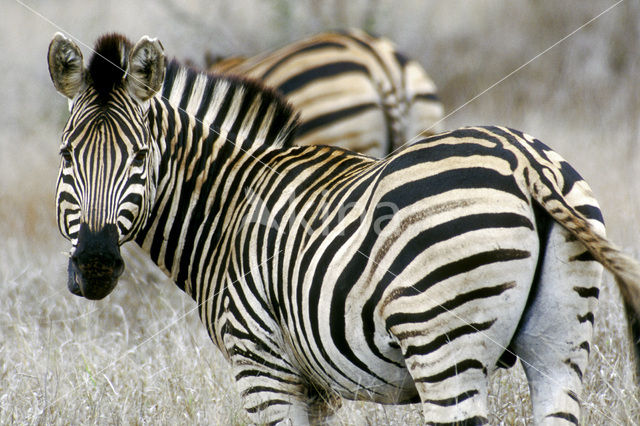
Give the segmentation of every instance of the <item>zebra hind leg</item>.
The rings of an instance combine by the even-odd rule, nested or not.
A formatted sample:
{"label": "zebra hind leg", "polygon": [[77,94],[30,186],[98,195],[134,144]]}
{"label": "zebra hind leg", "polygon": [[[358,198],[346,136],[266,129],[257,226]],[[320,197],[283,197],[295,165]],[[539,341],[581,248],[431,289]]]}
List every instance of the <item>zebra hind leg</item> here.
{"label": "zebra hind leg", "polygon": [[[487,370],[485,366],[464,360],[454,363],[449,367],[436,374],[420,376],[423,366],[419,356],[413,359],[409,359],[407,363],[414,378],[415,385],[420,395],[425,423],[431,425],[482,425],[488,423],[487,389]],[[455,358],[455,353],[451,353],[444,356]]]}
{"label": "zebra hind leg", "polygon": [[593,328],[593,313],[596,306],[603,266],[593,260],[583,245],[558,224],[553,223],[546,239],[542,261],[529,303],[513,342],[515,351],[522,363],[529,383],[535,424],[557,425],[579,424],[582,377],[587,365]]}
{"label": "zebra hind leg", "polygon": [[[512,338],[525,307],[532,279],[538,262],[537,237],[532,231],[523,232],[510,250],[524,254],[526,249],[532,250],[530,256],[522,256],[510,261],[495,262],[492,257],[485,257],[485,246],[479,245],[477,257],[485,262],[464,273],[458,273],[430,287],[427,291],[409,296],[392,299],[385,304],[382,313],[390,335],[398,342],[408,371],[419,394],[426,424],[452,424],[471,425],[488,423],[488,375],[493,372],[499,359]],[[488,237],[488,246],[492,246],[494,240]]]}
{"label": "zebra hind leg", "polygon": [[[512,337],[524,310],[531,282],[537,263],[537,254],[512,261],[487,263],[464,274],[457,274],[432,287],[430,291],[407,297],[400,297],[385,305],[386,323],[390,324],[389,332],[398,343],[422,404],[425,422],[429,424],[450,424],[471,425],[488,423],[488,406],[487,401],[488,375],[492,372]],[[533,243],[527,238],[521,238],[522,247],[530,247]]]}
{"label": "zebra hind leg", "polygon": [[420,397],[426,424],[439,425],[449,424],[464,425],[486,424],[488,420],[487,393],[487,384],[488,366],[496,362],[500,354],[493,345],[487,344],[483,329],[494,321],[482,323],[452,320],[430,330],[427,323],[420,328],[420,324],[407,324],[412,330],[400,331],[394,328],[392,332],[397,339],[405,358],[405,363]]}

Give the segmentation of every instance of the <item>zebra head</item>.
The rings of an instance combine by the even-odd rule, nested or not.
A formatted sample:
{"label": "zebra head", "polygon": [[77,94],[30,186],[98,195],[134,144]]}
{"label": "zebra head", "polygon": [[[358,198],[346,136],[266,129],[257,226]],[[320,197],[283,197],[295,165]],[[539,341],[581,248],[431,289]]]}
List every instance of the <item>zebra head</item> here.
{"label": "zebra head", "polygon": [[145,36],[134,46],[125,38],[115,34],[104,36],[96,42],[95,53],[86,68],[81,51],[75,43],[58,32],[49,46],[48,61],[50,75],[56,89],[69,100],[70,116],[64,128],[61,143],[61,163],[57,185],[57,219],[59,230],[72,244],[68,267],[68,286],[71,293],[91,299],[102,299],[112,291],[124,269],[124,263],[120,254],[120,245],[134,238],[149,217],[157,183],[157,150],[151,140],[148,113],[152,97],[161,89],[164,77],[165,63],[162,45],[156,40]]}

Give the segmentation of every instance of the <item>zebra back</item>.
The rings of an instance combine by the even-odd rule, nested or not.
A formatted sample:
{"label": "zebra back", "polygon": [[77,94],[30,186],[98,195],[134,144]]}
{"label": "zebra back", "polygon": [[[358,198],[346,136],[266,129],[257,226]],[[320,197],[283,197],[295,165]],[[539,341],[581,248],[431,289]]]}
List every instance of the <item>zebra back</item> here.
{"label": "zebra back", "polygon": [[387,38],[375,38],[360,30],[353,29],[345,32],[327,32],[291,44],[275,51],[248,58],[234,57],[220,60],[209,67],[210,71],[228,74],[238,74],[257,78],[281,92],[301,114],[301,125],[297,134],[296,143],[302,145],[331,145],[377,157],[384,156],[417,135],[427,136],[440,131],[443,108],[436,94],[436,86],[419,63],[406,57]]}

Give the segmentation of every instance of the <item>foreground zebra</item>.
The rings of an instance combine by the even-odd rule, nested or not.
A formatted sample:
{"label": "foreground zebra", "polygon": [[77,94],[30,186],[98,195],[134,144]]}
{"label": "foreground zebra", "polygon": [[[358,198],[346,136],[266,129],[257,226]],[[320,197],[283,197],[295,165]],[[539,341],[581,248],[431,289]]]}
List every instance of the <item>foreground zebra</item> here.
{"label": "foreground zebra", "polygon": [[293,43],[275,51],[249,58],[233,57],[214,63],[209,69],[214,72],[237,74],[259,79],[267,85],[278,89],[300,113],[300,123],[296,132],[296,145],[329,145],[341,147],[376,157],[382,157],[420,133],[425,136],[434,134],[441,129],[440,122],[443,116],[443,107],[436,94],[436,86],[419,63],[409,59],[396,50],[395,46],[386,38],[375,38],[362,31],[356,29],[341,33],[327,32]]}
{"label": "foreground zebra", "polygon": [[58,226],[71,243],[67,285],[73,294],[101,300],[112,291],[125,266],[118,246],[134,239],[169,276],[198,303],[200,316],[212,339],[231,363],[251,422],[272,423],[290,419],[296,424],[321,419],[342,397],[389,403],[422,402],[426,422],[477,424],[487,422],[487,377],[499,363],[515,363],[514,353],[522,360],[530,385],[536,423],[578,423],[583,373],[587,365],[602,264],[615,275],[632,321],[638,319],[640,267],[606,240],[600,211],[585,181],[557,154],[533,138],[508,128],[482,127],[461,129],[426,139],[380,161],[331,147],[289,147],[297,123],[290,109],[276,94],[250,81],[211,77],[166,61],[159,41],[143,37],[134,47],[119,34],[101,37],[87,69],[78,46],[58,33],[48,49],[49,70],[56,89],[70,100],[71,114],[62,136],[60,173],[57,190]]}

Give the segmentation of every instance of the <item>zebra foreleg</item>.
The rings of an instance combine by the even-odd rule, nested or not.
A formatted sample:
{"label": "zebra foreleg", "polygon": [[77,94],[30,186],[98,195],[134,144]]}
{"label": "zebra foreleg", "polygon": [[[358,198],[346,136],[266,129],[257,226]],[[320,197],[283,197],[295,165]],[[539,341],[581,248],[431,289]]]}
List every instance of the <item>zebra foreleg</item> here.
{"label": "zebra foreleg", "polygon": [[282,351],[277,352],[276,347],[270,348],[264,343],[268,339],[246,338],[251,335],[243,328],[243,332],[235,331],[225,336],[225,345],[232,365],[237,388],[242,398],[243,405],[252,424],[260,424],[305,425],[310,424],[310,411],[307,385],[305,381],[287,355]]}
{"label": "zebra foreleg", "polygon": [[341,400],[339,396],[331,392],[310,385],[306,379],[302,377],[284,351],[277,354],[263,346],[245,340],[230,339],[226,341],[234,341],[230,351],[236,385],[242,397],[244,407],[252,424],[303,425],[322,425],[329,421],[336,410],[340,408]]}
{"label": "zebra foreleg", "polygon": [[603,268],[590,257],[581,243],[577,241],[561,226],[553,224],[548,237],[538,281],[533,291],[531,304],[524,314],[521,326],[514,339],[514,348],[522,363],[529,382],[535,424],[558,425],[578,424],[580,415],[580,400],[582,389],[582,377],[587,365],[593,328],[593,313],[597,303],[598,290]]}
{"label": "zebra foreleg", "polygon": [[340,396],[335,393],[309,386],[308,405],[309,403],[309,420],[312,425],[326,425],[334,423],[334,414],[342,406],[342,400]]}
{"label": "zebra foreleg", "polygon": [[306,389],[298,375],[284,367],[276,366],[266,360],[259,354],[252,353],[250,358],[242,356],[233,356],[232,359],[237,387],[242,397],[243,405],[252,424],[305,425],[310,424],[309,408],[306,398]]}

